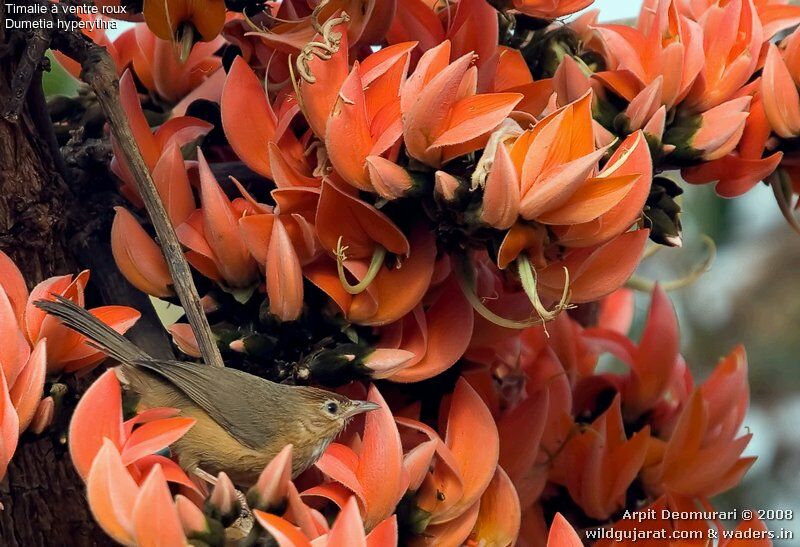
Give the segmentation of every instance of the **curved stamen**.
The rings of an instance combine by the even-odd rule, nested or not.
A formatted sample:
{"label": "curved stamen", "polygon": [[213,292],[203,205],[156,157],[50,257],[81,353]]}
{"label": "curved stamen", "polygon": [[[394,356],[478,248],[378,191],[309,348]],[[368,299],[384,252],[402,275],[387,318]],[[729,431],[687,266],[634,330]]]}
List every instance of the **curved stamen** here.
{"label": "curved stamen", "polygon": [[347,281],[343,264],[347,259],[346,252],[349,247],[342,245],[342,237],[340,236],[337,242],[337,246],[334,251],[336,258],[339,280],[346,292],[352,295],[356,295],[366,290],[374,280],[379,272],[384,262],[386,254],[386,249],[380,245],[376,245],[368,270],[362,280],[357,285],[352,285]]}
{"label": "curved stamen", "polygon": [[646,248],[641,260],[643,261],[653,256],[661,250],[665,246],[657,244],[651,244]]}
{"label": "curved stamen", "polygon": [[194,27],[190,24],[186,24],[182,26],[180,39],[177,45],[178,47],[178,54],[179,62],[182,64],[186,63],[193,47],[195,38],[194,33]]}
{"label": "curved stamen", "polygon": [[[666,291],[671,291],[683,288],[693,284],[706,272],[708,271],[715,260],[716,256],[716,246],[712,238],[706,235],[702,235],[702,240],[707,250],[707,254],[706,258],[693,268],[691,272],[680,278],[668,281],[658,281],[659,286]],[[657,281],[634,275],[625,284],[626,287],[643,292],[652,292]]]}
{"label": "curved stamen", "polygon": [[470,263],[466,256],[462,256],[458,262],[458,266],[455,270],[455,276],[461,290],[475,311],[485,319],[490,322],[501,327],[520,330],[541,324],[543,322],[541,318],[530,319],[526,321],[511,320],[497,315],[485,306],[476,292],[474,273]]}
{"label": "curved stamen", "polygon": [[321,41],[311,41],[301,49],[296,60],[296,66],[299,76],[310,84],[316,83],[316,77],[311,73],[309,62],[316,56],[323,60],[327,60],[338,51],[342,37],[341,32],[334,32],[333,28],[339,24],[348,22],[350,18],[346,12],[342,12],[341,16],[328,19],[324,24],[319,24],[319,16],[323,8],[328,4],[328,0],[323,0],[314,9],[311,15],[311,23],[313,28],[321,36]]}
{"label": "curved stamen", "polygon": [[517,264],[519,277],[524,290],[536,312],[544,322],[553,320],[560,312],[569,307],[569,270],[564,266],[565,282],[560,301],[555,306],[552,310],[548,310],[543,304],[538,296],[537,285],[537,278],[535,270],[530,263],[529,259],[525,254],[521,254],[516,260]]}
{"label": "curved stamen", "polygon": [[[271,32],[268,28],[264,26],[260,26],[253,21],[247,14],[243,9],[242,15],[244,19],[246,24],[252,29],[254,33],[266,34]],[[272,18],[280,22],[291,22],[289,21],[281,21],[276,18]]]}

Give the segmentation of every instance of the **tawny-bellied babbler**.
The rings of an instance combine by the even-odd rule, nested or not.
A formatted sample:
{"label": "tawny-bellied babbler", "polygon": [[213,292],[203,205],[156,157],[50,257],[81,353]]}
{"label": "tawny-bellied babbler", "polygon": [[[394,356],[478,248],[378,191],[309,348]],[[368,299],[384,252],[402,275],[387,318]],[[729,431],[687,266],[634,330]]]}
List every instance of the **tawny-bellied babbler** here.
{"label": "tawny-bellied babbler", "polygon": [[65,298],[56,296],[56,301],[37,300],[36,306],[61,320],[64,324],[88,338],[91,344],[121,363],[115,370],[122,383],[140,396],[140,404],[146,408],[167,407],[180,409],[181,415],[197,419],[196,424],[170,448],[178,455],[180,465],[189,472],[200,470],[216,475],[219,471],[225,471],[236,484],[247,486],[254,484],[263,468],[287,444],[293,444],[292,472],[295,476],[313,464],[352,417],[380,407],[375,403],[350,399],[342,395],[311,387],[283,385],[231,368],[220,368],[194,363],[154,359],[131,342],[101,322],[85,310]]}

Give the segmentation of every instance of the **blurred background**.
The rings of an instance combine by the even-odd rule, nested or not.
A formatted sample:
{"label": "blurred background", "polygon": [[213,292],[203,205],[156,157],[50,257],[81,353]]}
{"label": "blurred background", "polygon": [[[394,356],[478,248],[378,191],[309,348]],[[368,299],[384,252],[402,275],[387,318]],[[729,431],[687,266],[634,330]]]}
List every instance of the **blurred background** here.
{"label": "blurred background", "polygon": [[[793,530],[796,543],[800,542],[800,236],[792,231],[781,216],[770,189],[764,185],[757,186],[743,197],[728,201],[715,195],[713,186],[695,187],[684,184],[683,206],[684,248],[664,249],[644,262],[638,273],[652,279],[668,280],[682,277],[701,261],[706,254],[699,236],[706,234],[716,241],[718,256],[711,269],[692,286],[670,293],[680,318],[683,353],[698,383],[703,381],[715,364],[738,343],[744,344],[748,357],[752,405],[744,425],[754,436],[745,455],[755,455],[759,458],[738,488],[714,499],[718,509],[793,509],[798,516],[792,521],[766,523],[773,531],[782,526]],[[592,8],[601,10],[601,21],[625,19],[637,16],[641,1],[596,0]],[[53,62],[53,70],[45,80],[48,95],[75,93],[76,83]],[[649,303],[648,296],[639,295],[636,302],[637,320],[633,336],[635,340]],[[670,178],[680,180],[676,172]]]}

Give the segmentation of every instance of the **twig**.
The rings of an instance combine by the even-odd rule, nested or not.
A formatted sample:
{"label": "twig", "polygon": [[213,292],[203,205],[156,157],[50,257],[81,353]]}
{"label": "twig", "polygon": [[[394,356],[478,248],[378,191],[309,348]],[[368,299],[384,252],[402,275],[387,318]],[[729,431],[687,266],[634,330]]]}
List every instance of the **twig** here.
{"label": "twig", "polygon": [[[44,25],[43,28],[34,29],[26,41],[24,50],[14,73],[11,85],[11,95],[2,116],[6,121],[16,122],[24,104],[27,93],[35,74],[39,72],[46,51],[50,44],[52,33],[51,25]],[[42,16],[44,18],[50,18],[49,13]]]}
{"label": "twig", "polygon": [[28,90],[28,98],[27,96],[28,109],[31,119],[39,134],[45,142],[50,152],[56,169],[64,181],[70,180],[66,165],[59,146],[52,120],[47,109],[47,103],[42,86],[42,71],[38,70],[35,74]]}
{"label": "twig", "polygon": [[59,32],[53,36],[53,46],[81,64],[81,77],[93,90],[108,121],[113,135],[119,144],[124,159],[132,173],[158,237],[178,295],[187,317],[192,327],[204,360],[209,366],[224,367],[219,350],[213,338],[210,327],[201,305],[199,295],[192,279],[190,270],[177,237],[154,184],[152,177],[137,145],[119,96],[119,83],[114,62],[103,47],[98,46],[77,32]]}

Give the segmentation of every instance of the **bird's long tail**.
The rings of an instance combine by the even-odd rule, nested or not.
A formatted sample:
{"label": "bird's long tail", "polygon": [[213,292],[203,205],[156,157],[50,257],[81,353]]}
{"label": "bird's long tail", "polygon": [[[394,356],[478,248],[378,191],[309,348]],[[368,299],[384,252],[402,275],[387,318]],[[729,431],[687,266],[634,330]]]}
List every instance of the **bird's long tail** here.
{"label": "bird's long tail", "polygon": [[34,303],[37,307],[61,320],[65,325],[88,338],[90,344],[96,347],[111,357],[122,363],[132,363],[137,360],[148,359],[148,354],[92,315],[88,311],[62,296],[54,295],[57,301],[39,300]]}

